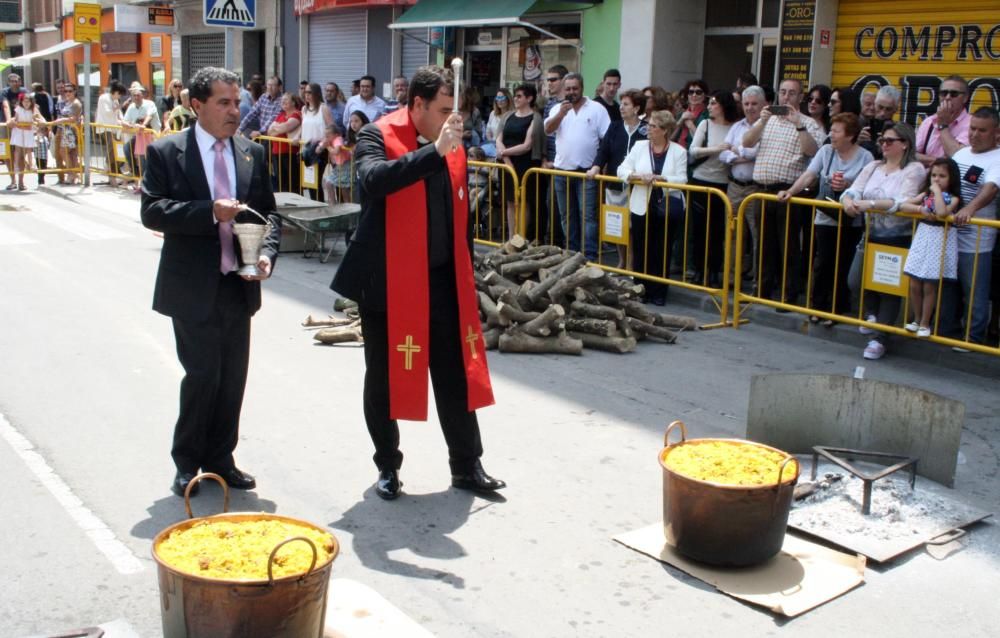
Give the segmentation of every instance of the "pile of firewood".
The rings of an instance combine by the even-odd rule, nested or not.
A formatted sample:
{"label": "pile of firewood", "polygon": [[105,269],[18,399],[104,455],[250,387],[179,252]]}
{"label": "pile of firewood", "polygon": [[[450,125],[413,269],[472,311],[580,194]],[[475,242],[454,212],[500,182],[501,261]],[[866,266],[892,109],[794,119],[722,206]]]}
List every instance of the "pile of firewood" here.
{"label": "pile of firewood", "polygon": [[486,347],[504,352],[581,354],[584,347],[622,353],[634,351],[637,341],[649,338],[665,343],[675,343],[678,330],[698,329],[694,318],[650,312],[641,301],[645,287],[627,278],[609,274],[595,266],[587,266],[584,254],[545,245],[531,247],[523,237],[515,236],[495,251],[475,256],[475,279]]}
{"label": "pile of firewood", "polygon": [[[475,282],[486,349],[515,353],[555,353],[581,355],[584,347],[622,353],[633,351],[638,341],[648,339],[670,344],[675,342],[679,331],[698,329],[694,318],[652,312],[640,301],[645,288],[628,278],[610,274],[595,266],[587,266],[584,254],[547,245],[531,246],[523,237],[515,236],[499,248],[486,254],[475,253]],[[333,309],[344,313],[344,317],[317,318],[311,315],[301,324],[308,329],[318,329],[313,339],[325,344],[332,344],[363,341],[357,304],[347,299],[337,299]]]}

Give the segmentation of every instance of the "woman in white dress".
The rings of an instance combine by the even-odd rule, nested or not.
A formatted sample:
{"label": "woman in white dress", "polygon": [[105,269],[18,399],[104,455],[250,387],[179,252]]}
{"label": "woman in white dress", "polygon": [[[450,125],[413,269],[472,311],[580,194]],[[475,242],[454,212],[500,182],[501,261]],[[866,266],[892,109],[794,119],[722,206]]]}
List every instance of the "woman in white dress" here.
{"label": "woman in white dress", "polygon": [[[302,146],[305,147],[311,143],[316,147],[325,137],[327,126],[333,123],[332,115],[328,107],[324,102],[322,90],[318,83],[310,83],[305,90],[305,102],[302,110],[301,137]],[[328,162],[326,158],[320,157],[317,162],[316,168],[317,184],[321,180]],[[320,201],[324,200],[322,188],[304,188],[302,194],[310,193],[312,198]]]}
{"label": "woman in white dress", "polygon": [[13,153],[15,178],[17,182],[17,189],[21,191],[27,190],[24,181],[24,174],[26,167],[32,165],[32,153],[35,146],[35,128],[37,123],[44,123],[33,98],[26,93],[21,93],[12,117],[8,122],[8,127],[10,131],[10,142]]}

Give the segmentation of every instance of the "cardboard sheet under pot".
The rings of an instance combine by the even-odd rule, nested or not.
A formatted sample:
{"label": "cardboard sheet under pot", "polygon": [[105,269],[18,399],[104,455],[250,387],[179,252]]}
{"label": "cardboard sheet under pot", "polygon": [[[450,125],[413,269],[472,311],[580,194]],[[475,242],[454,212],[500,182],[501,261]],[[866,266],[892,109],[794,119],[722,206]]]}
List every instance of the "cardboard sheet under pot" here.
{"label": "cardboard sheet under pot", "polygon": [[[754,442],[731,439],[686,439],[686,427],[678,420],[668,426],[659,460],[663,473],[663,528],[666,541],[684,556],[710,565],[739,567],[759,564],[775,556],[780,550],[784,541],[793,492],[799,473],[799,464],[787,453]],[[777,484],[750,487],[721,484],[689,478],[670,469],[666,462],[667,456],[679,446],[704,444],[713,442],[761,447],[786,456]],[[681,442],[670,445],[669,438],[674,428],[681,431]]]}

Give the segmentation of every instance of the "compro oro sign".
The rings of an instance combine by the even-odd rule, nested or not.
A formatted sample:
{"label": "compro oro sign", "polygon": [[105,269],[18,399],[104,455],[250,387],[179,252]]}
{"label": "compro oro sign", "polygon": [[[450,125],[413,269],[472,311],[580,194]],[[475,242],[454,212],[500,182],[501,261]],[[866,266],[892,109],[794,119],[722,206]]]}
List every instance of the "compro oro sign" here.
{"label": "compro oro sign", "polygon": [[[833,75],[833,86],[852,86],[861,91],[874,91],[885,85],[893,85],[903,93],[899,119],[915,125],[934,113],[940,104],[937,93],[942,79],[952,75],[962,76],[970,85],[970,110],[983,106],[1000,107],[1000,3],[965,0],[949,3],[938,0],[910,0],[906,2],[893,2],[886,0],[841,0],[838,9]],[[986,10],[987,4],[998,10]]]}
{"label": "compro oro sign", "polygon": [[203,21],[206,26],[244,28],[256,28],[256,0],[203,0],[204,6]]}

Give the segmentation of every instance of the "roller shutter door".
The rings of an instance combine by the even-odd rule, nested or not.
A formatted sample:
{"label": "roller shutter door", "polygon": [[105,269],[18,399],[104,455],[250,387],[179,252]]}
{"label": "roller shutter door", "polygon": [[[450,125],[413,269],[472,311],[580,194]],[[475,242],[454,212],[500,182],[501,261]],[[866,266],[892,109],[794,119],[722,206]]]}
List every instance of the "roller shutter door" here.
{"label": "roller shutter door", "polygon": [[351,9],[334,11],[328,13],[311,15],[309,19],[308,51],[308,71],[306,77],[311,81],[322,85],[328,82],[336,82],[345,95],[350,95],[351,82],[367,73],[367,9]]}
{"label": "roller shutter door", "polygon": [[429,58],[429,46],[423,43],[429,41],[429,29],[425,28],[404,29],[402,39],[401,73],[408,78],[412,78],[417,68],[428,64]]}
{"label": "roller shutter door", "polygon": [[183,36],[182,43],[184,51],[184,79],[185,83],[200,69],[208,66],[225,67],[225,34],[221,32],[217,34],[204,34]]}

